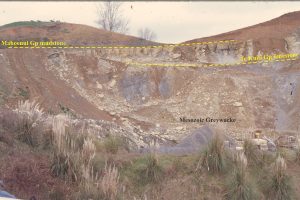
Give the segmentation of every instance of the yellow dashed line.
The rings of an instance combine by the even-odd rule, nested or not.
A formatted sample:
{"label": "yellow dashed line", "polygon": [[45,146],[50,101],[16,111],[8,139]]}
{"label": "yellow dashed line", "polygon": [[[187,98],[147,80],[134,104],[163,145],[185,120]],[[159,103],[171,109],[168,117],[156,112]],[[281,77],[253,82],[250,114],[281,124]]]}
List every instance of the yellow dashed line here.
{"label": "yellow dashed line", "polygon": [[[189,64],[185,63],[181,64],[161,63],[143,63],[131,62],[127,62],[126,65],[146,66],[154,66],[171,67],[200,67],[199,65],[195,64]],[[261,63],[260,64],[266,63],[277,62],[293,61],[298,59],[292,59],[288,58],[290,59],[275,60],[271,61],[253,62],[234,63],[218,64],[208,64],[201,66],[204,67],[220,67],[242,65],[248,65]]]}
{"label": "yellow dashed line", "polygon": [[[199,45],[208,44],[227,43],[238,42],[235,40],[225,40],[221,41],[217,41],[201,42],[185,43],[177,44],[161,45],[143,46],[64,46],[46,47],[49,48],[62,48],[66,49],[71,48],[69,49],[77,48],[88,49],[92,48],[107,49],[112,49],[135,48],[140,49],[140,48],[144,49],[159,48],[175,47],[182,46],[186,46]],[[17,46],[8,46],[8,48],[12,48],[16,49],[20,48],[24,48],[25,47]],[[36,48],[42,48],[44,47],[36,46],[29,46],[27,47],[32,49]]]}
{"label": "yellow dashed line", "polygon": [[[236,40],[225,40],[221,41],[213,41],[201,42],[185,43],[177,44],[163,45],[141,46],[57,46],[53,47],[37,46],[9,46],[6,48],[11,49],[21,49],[25,48],[36,49],[42,48],[55,49],[59,48],[60,49],[113,49],[146,49],[174,47],[183,46],[201,45],[206,44],[230,43],[235,42],[239,42]],[[276,62],[293,61],[298,59],[294,59],[288,58],[290,59],[278,60],[268,61],[256,62],[258,61],[252,62],[245,62],[221,64],[208,64],[202,66],[204,67],[220,67],[224,66],[245,65],[250,64],[265,63]],[[149,66],[153,66],[174,67],[196,67],[200,65],[194,64],[186,64],[155,63],[135,63],[137,62],[131,63],[130,62],[125,64],[130,65]]]}

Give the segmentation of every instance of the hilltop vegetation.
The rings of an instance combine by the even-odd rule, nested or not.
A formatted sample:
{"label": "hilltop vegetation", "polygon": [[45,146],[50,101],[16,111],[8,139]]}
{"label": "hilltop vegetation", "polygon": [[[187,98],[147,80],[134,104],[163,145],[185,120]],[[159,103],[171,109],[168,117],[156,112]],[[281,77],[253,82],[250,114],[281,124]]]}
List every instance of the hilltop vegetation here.
{"label": "hilltop vegetation", "polygon": [[31,20],[29,21],[23,21],[15,22],[3,25],[4,26],[0,26],[0,28],[18,27],[23,26],[36,27],[40,27],[49,25],[53,25],[61,22],[57,21],[54,21],[52,20],[48,22],[49,21],[43,21],[35,20],[37,21]]}

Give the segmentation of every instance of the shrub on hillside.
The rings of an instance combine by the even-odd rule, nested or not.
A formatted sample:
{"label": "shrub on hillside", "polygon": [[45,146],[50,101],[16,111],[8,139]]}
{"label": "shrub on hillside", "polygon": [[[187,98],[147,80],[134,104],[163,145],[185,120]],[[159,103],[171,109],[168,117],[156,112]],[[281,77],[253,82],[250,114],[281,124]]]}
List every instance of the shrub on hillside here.
{"label": "shrub on hillside", "polygon": [[147,155],[142,159],[142,163],[137,170],[138,180],[138,182],[143,184],[144,185],[145,185],[149,183],[157,183],[162,177],[164,173],[162,166],[161,166],[157,157],[156,155],[157,154],[151,153]]}
{"label": "shrub on hillside", "polygon": [[108,137],[104,139],[104,147],[107,153],[109,153],[116,154],[121,146],[122,146],[122,142],[121,138],[116,136],[111,136],[112,135],[108,136]]}

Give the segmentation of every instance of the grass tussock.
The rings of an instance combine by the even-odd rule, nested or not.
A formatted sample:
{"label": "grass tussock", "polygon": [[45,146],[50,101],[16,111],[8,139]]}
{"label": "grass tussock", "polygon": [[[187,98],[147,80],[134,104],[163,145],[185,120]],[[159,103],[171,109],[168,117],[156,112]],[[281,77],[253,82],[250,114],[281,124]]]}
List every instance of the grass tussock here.
{"label": "grass tussock", "polygon": [[76,194],[76,199],[101,199],[101,195],[99,191],[99,188],[96,183],[98,182],[99,178],[98,179],[98,174],[95,174],[92,166],[90,165],[82,165],[81,170],[82,175],[80,183],[80,189],[79,194]]}
{"label": "grass tussock", "polygon": [[158,183],[164,177],[165,173],[165,171],[156,154],[152,153],[149,153],[149,154],[139,157],[134,160],[123,169],[123,173],[122,174],[128,178],[134,187],[138,190],[142,189],[145,186],[149,184],[153,184]]}
{"label": "grass tussock", "polygon": [[262,156],[261,152],[258,148],[253,142],[249,140],[245,140],[243,145],[244,153],[250,165],[261,165],[261,160]]}
{"label": "grass tussock", "polygon": [[289,200],[293,199],[293,193],[291,179],[288,175],[286,169],[287,171],[287,168],[285,160],[280,156],[278,156],[274,164],[273,168],[273,172],[270,183],[269,184],[269,190],[270,198],[274,200]]}
{"label": "grass tussock", "polygon": [[81,182],[80,192],[77,197],[79,199],[94,199],[113,200],[117,199],[118,195],[119,185],[119,173],[118,169],[114,165],[110,165],[106,164],[103,172],[103,176],[99,177],[98,173],[94,175],[94,171],[92,167],[93,166],[86,166],[82,168],[83,172],[83,178]]}
{"label": "grass tussock", "polygon": [[119,179],[119,174],[118,169],[114,166],[107,166],[107,164],[104,171],[104,175],[101,180],[100,183],[101,192],[102,192],[105,198],[105,199],[112,200],[116,199],[118,191]]}
{"label": "grass tussock", "polygon": [[220,173],[225,171],[227,159],[228,159],[226,150],[224,146],[224,143],[222,139],[219,135],[216,135],[211,141],[208,145],[208,146],[201,154],[200,159],[197,166],[196,171],[201,169],[205,169],[210,172],[213,173]]}
{"label": "grass tussock", "polygon": [[251,200],[258,199],[258,194],[257,196],[256,190],[252,182],[251,181],[247,172],[247,159],[244,153],[241,153],[237,155],[236,161],[236,165],[232,174],[231,173],[229,179],[226,184],[226,190],[225,199],[236,200]]}
{"label": "grass tussock", "polygon": [[116,154],[122,145],[122,139],[120,137],[114,136],[109,135],[106,139],[105,137],[104,143],[104,147],[107,153]]}
{"label": "grass tussock", "polygon": [[147,183],[155,183],[159,181],[162,176],[163,172],[163,170],[159,163],[159,161],[156,155],[157,154],[151,153],[146,158],[146,165],[144,169],[142,171],[141,169],[141,174],[144,179]]}
{"label": "grass tussock", "polygon": [[70,120],[68,116],[61,114],[53,117],[52,124],[53,153],[51,170],[54,175],[66,178],[71,178],[71,180],[76,181],[79,179],[80,173],[80,169],[82,158],[80,150],[83,148],[79,146],[76,140],[76,136],[72,133],[68,132],[68,128],[70,125]]}
{"label": "grass tussock", "polygon": [[84,165],[89,166],[91,165],[92,161],[95,156],[96,148],[92,140],[92,139],[89,138],[84,140],[83,147],[81,153],[82,160]]}
{"label": "grass tussock", "polygon": [[[118,170],[115,166],[107,165],[106,163],[102,173],[101,169],[95,169],[94,167],[96,151],[96,147],[92,138],[88,137],[84,138],[82,133],[77,133],[72,130],[70,119],[66,114],[61,114],[54,117],[52,121],[53,143],[54,150],[51,170],[54,175],[70,179],[75,182],[80,182],[80,194],[78,194],[79,199],[93,199],[114,200],[117,196],[119,180],[119,174]],[[103,177],[98,175],[103,174]]]}
{"label": "grass tussock", "polygon": [[[14,141],[30,150],[41,142],[47,142],[47,149],[41,149],[44,155],[48,155],[51,162],[51,171],[53,175],[61,178],[76,189],[70,199],[101,199],[105,200],[128,199],[134,199],[133,195],[141,197],[145,194],[149,195],[149,191],[155,193],[155,199],[160,199],[162,191],[169,187],[187,192],[183,187],[177,185],[179,181],[172,181],[180,177],[191,185],[196,198],[197,195],[210,199],[212,193],[216,193],[222,198],[235,200],[264,199],[259,197],[264,195],[265,199],[283,200],[296,199],[293,192],[291,179],[288,175],[285,160],[282,156],[289,157],[285,154],[292,152],[293,160],[295,155],[294,150],[279,152],[277,159],[275,153],[262,152],[250,141],[244,141],[244,153],[238,154],[233,160],[234,153],[225,149],[223,139],[218,135],[214,137],[203,152],[199,155],[191,155],[182,157],[174,155],[157,155],[158,143],[151,143],[149,147],[150,153],[146,154],[129,153],[124,151],[128,142],[124,143],[124,138],[113,136],[100,140],[91,134],[86,127],[66,114],[52,115],[46,115],[36,102],[21,101],[15,110],[0,112],[0,127],[3,131],[4,136],[0,137],[0,148],[1,142],[10,133],[16,133],[9,136],[27,143],[27,146],[18,140]],[[64,199],[64,191],[52,189],[48,196],[52,199]],[[296,161],[300,164],[300,149],[296,153]],[[195,176],[195,166],[197,162],[196,171],[201,171],[200,176]],[[45,131],[39,127],[46,127]],[[258,184],[262,187],[257,187],[254,183]],[[202,173],[203,170],[211,173]]]}
{"label": "grass tussock", "polygon": [[24,101],[19,101],[17,107],[14,111],[17,115],[17,126],[18,138],[22,141],[31,146],[37,146],[39,134],[40,129],[38,129],[39,126],[42,120],[43,114],[44,114],[43,109],[41,109],[39,104],[38,103],[34,101],[31,102],[28,100]]}
{"label": "grass tussock", "polygon": [[54,152],[52,160],[51,171],[53,175],[65,178],[70,179],[73,181],[77,181],[79,180],[80,170],[80,164],[81,160],[80,155],[78,152],[72,150],[75,150],[73,143],[72,143],[69,150],[65,152],[60,152],[56,150]]}

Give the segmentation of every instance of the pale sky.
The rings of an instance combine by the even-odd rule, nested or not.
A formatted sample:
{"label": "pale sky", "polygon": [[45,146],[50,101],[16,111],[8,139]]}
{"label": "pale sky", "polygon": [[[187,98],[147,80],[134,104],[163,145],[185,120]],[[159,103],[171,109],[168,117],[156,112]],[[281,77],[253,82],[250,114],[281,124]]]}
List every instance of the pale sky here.
{"label": "pale sky", "polygon": [[[286,13],[294,11],[300,11],[300,2],[202,2],[124,2],[122,6],[124,15],[130,20],[129,29],[129,35],[137,35],[137,30],[146,26],[155,32],[157,36],[157,41],[168,43],[176,43],[184,41],[213,35],[260,23],[274,18]],[[84,24],[97,27],[97,6],[99,2],[0,2],[0,25],[18,21],[35,20],[48,21],[52,19],[71,23]]]}

